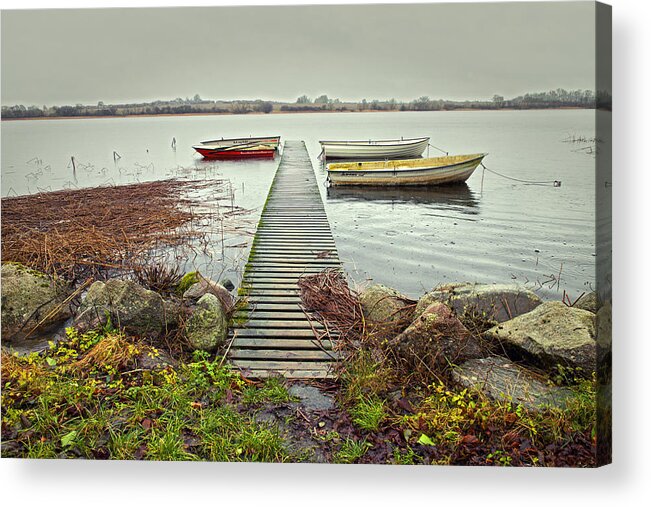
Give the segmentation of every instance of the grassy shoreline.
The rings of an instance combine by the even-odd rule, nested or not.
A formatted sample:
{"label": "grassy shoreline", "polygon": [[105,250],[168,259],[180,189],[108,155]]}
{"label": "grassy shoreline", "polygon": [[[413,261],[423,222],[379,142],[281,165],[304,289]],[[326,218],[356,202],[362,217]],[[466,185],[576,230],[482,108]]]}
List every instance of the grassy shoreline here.
{"label": "grassy shoreline", "polygon": [[[518,466],[594,466],[593,419],[594,386],[590,380],[574,385],[575,402],[565,410],[529,411],[506,400],[490,401],[477,391],[453,389],[442,382],[424,386],[409,378],[398,381],[398,372],[389,365],[376,362],[368,350],[351,355],[336,381],[303,383],[274,378],[258,381],[248,380],[218,357],[200,351],[172,362],[156,348],[110,327],[81,334],[69,329],[67,341],[52,344],[44,353],[19,357],[2,350],[2,457],[209,461],[296,462]],[[336,402],[329,410],[309,410],[289,390],[296,384],[319,389]]]}

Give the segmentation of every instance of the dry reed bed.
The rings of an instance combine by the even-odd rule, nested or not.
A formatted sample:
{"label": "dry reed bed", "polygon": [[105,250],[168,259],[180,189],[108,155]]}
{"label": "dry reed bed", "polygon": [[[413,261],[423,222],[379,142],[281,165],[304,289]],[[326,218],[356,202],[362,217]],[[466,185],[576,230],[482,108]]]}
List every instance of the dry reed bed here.
{"label": "dry reed bed", "polygon": [[[165,180],[119,186],[107,186],[83,189],[65,190],[2,199],[2,260],[19,262],[54,276],[78,281],[91,277],[98,278],[112,270],[132,270],[163,249],[206,240],[205,224],[208,219],[222,221],[229,215],[241,214],[244,210],[231,205],[220,214],[218,200],[229,199],[227,182],[223,180],[197,181]],[[210,189],[210,202],[199,201],[196,191]]]}

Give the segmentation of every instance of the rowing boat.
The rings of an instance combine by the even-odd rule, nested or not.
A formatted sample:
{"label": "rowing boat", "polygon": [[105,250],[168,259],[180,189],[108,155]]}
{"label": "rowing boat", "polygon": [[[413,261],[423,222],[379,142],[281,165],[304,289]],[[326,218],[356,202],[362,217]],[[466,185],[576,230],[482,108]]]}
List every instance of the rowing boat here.
{"label": "rowing boat", "polygon": [[332,163],[327,165],[328,180],[332,186],[355,185],[388,186],[440,185],[466,181],[471,175],[487,154],[482,154],[461,155],[429,158],[364,162]]}
{"label": "rowing boat", "polygon": [[280,136],[272,137],[258,137],[222,139],[218,140],[204,141],[192,147],[205,158],[212,159],[230,159],[253,158],[272,158],[277,150],[280,142]]}
{"label": "rowing boat", "polygon": [[253,143],[246,145],[240,145],[224,147],[216,147],[212,145],[196,145],[192,147],[205,158],[210,159],[232,159],[255,158],[273,158],[276,152],[276,148],[272,145],[266,144],[257,144]]}
{"label": "rowing boat", "polygon": [[429,137],[388,140],[341,141],[319,141],[322,148],[322,152],[326,158],[375,159],[419,157],[423,153],[429,142]]}
{"label": "rowing boat", "polygon": [[270,145],[277,149],[280,141],[280,136],[271,136],[267,137],[252,137],[234,138],[226,139],[222,138],[216,140],[202,141],[199,146],[208,146],[216,148],[223,147],[231,147],[241,145],[247,145],[255,143],[259,144]]}

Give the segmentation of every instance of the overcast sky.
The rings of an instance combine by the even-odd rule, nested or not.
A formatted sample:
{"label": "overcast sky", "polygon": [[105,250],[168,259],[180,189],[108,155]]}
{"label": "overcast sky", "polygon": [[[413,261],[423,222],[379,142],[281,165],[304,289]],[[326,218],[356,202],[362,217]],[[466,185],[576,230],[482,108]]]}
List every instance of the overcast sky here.
{"label": "overcast sky", "polygon": [[594,87],[594,2],[587,2],[326,6],[167,8],[2,11],[2,104],[50,105],[130,102],[191,97],[197,94],[210,99],[264,99],[292,101],[304,93],[311,97],[325,93],[331,98],[358,100],[365,98],[408,100],[424,95],[452,99],[490,98],[496,93],[508,97],[562,87],[568,89]]}

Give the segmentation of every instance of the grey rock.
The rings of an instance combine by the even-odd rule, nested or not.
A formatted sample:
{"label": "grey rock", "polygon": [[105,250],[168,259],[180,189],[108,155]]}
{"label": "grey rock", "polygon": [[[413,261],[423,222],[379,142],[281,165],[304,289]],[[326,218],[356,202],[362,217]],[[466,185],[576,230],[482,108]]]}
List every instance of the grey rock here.
{"label": "grey rock", "polygon": [[403,329],[408,325],[413,313],[412,302],[408,297],[392,288],[377,284],[369,287],[360,293],[359,298],[364,316],[368,324],[375,325],[383,325],[392,327],[396,326]]}
{"label": "grey rock", "polygon": [[206,278],[199,274],[199,282],[195,283],[183,294],[183,300],[190,302],[196,301],[203,297],[206,294],[211,294],[217,297],[219,301],[220,301],[225,312],[230,312],[233,306],[233,298],[229,291],[225,287],[218,283]]}
{"label": "grey rock", "polygon": [[39,331],[46,331],[55,325],[64,321],[72,315],[70,304],[63,302],[72,294],[72,290],[67,284],[55,281],[48,276],[38,271],[30,269],[18,263],[3,263],[1,269],[1,328],[3,341],[10,343],[15,339],[20,339],[31,333],[33,334],[39,324]]}
{"label": "grey rock", "polygon": [[229,291],[232,291],[235,287],[235,286],[231,280],[227,278],[226,278],[222,280],[221,279],[220,284]]}
{"label": "grey rock", "polygon": [[79,309],[73,325],[82,332],[105,324],[110,316],[112,325],[121,329],[128,333],[138,335],[157,335],[165,331],[177,321],[176,306],[168,305],[158,293],[148,290],[132,281],[112,279],[106,282],[95,282],[91,286]]}
{"label": "grey rock", "polygon": [[308,410],[332,410],[335,406],[333,399],[329,396],[322,393],[318,388],[304,384],[293,384],[288,390],[289,394],[300,399],[300,404]]}
{"label": "grey rock", "polygon": [[517,285],[460,283],[444,285],[424,295],[419,301],[416,307],[415,316],[419,316],[432,302],[443,302],[452,308],[457,315],[461,316],[468,313],[472,313],[488,321],[501,322],[509,320],[532,310],[541,304],[542,300],[534,293]]}
{"label": "grey rock", "polygon": [[154,354],[147,352],[143,352],[138,358],[138,363],[139,367],[145,370],[155,370],[164,369],[168,367],[175,367],[178,363],[172,356],[162,350],[158,350],[156,354]]}
{"label": "grey rock", "polygon": [[441,371],[447,369],[450,364],[458,364],[467,359],[481,357],[483,352],[477,341],[457,318],[449,307],[442,303],[433,303],[403,332],[390,342],[390,347],[398,357],[412,367],[417,368],[424,364],[432,371]]}
{"label": "grey rock", "polygon": [[470,360],[453,369],[452,374],[453,381],[465,388],[477,388],[489,397],[498,401],[509,401],[515,404],[520,404],[529,409],[539,410],[549,406],[562,408],[571,397],[573,393],[568,389],[548,384],[545,378],[530,371],[502,357],[489,357]]}
{"label": "grey rock", "polygon": [[191,347],[196,350],[202,350],[211,352],[222,346],[225,342],[228,332],[228,321],[220,300],[214,294],[208,293],[201,297],[192,311],[190,317],[186,320],[184,328],[184,333]]}
{"label": "grey rock", "polygon": [[589,374],[595,370],[596,362],[595,315],[588,311],[569,307],[561,302],[546,302],[530,312],[495,326],[486,332],[487,338],[499,342],[506,350],[544,367],[553,368],[558,364],[575,368],[581,368],[585,374]]}
{"label": "grey rock", "polygon": [[573,307],[574,308],[582,309],[596,314],[600,306],[601,306],[599,300],[597,293],[594,291],[580,297],[574,304]]}

